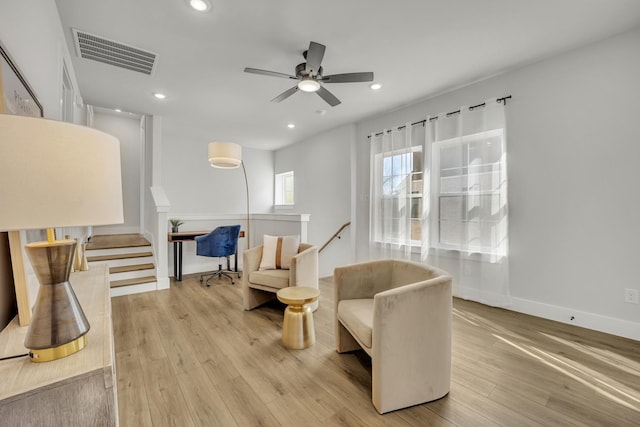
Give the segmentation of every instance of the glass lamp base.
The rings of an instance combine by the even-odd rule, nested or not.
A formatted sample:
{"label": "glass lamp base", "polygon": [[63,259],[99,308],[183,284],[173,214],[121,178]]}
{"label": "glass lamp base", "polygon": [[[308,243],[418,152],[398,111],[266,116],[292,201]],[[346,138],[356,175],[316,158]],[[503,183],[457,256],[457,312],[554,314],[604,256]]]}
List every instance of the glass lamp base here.
{"label": "glass lamp base", "polygon": [[51,242],[36,242],[27,244],[26,249],[40,285],[30,325],[25,337],[24,346],[30,350],[31,360],[35,362],[44,362],[58,359],[73,354],[86,346],[86,335],[91,328],[69,281],[70,272],[76,245],[74,240],[59,240]]}

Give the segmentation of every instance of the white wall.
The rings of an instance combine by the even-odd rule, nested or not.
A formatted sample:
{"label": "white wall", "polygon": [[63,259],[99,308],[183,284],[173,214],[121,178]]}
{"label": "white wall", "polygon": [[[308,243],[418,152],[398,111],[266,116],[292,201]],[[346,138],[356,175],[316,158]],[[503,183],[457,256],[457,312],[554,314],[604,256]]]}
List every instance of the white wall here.
{"label": "white wall", "polygon": [[140,233],[140,168],[142,144],[140,130],[140,122],[139,118],[95,112],[94,117],[93,127],[114,136],[120,140],[121,171],[122,169],[123,194],[124,223],[119,225],[94,227],[94,234],[133,233]]}
{"label": "white wall", "polygon": [[[639,29],[490,79],[360,123],[357,127],[357,194],[365,195],[369,193],[368,134],[392,126],[423,119],[426,115],[457,110],[460,105],[472,105],[490,98],[512,95],[507,107],[509,201],[510,205],[510,287],[514,300],[513,309],[566,322],[575,317],[571,323],[640,340],[640,305],[624,303],[624,288],[640,288],[635,262],[640,235],[640,224],[637,219],[640,208],[640,166],[640,123],[637,104],[640,98],[640,33]],[[368,202],[357,202],[357,259],[366,259],[368,240]]]}
{"label": "white wall", "polygon": [[[192,140],[164,131],[162,135],[162,183],[171,204],[171,212],[195,214],[214,214],[218,213],[233,214],[246,214],[246,189],[242,168],[227,170],[210,167],[207,155],[208,141]],[[251,213],[265,213],[270,211],[273,204],[273,152],[243,148],[243,159],[246,168],[250,197]]]}
{"label": "white wall", "polygon": [[62,75],[63,61],[65,62],[74,88],[77,92],[78,85],[56,6],[54,0],[34,0],[30,1],[12,0],[2,0],[0,4],[0,40],[19,69],[34,91],[38,99],[43,106],[45,118],[61,119],[60,101],[62,97]]}
{"label": "white wall", "polygon": [[[355,125],[348,125],[324,133],[317,136],[280,150],[275,153],[275,173],[294,171],[294,194],[295,206],[293,211],[312,215],[308,226],[308,242],[321,246],[345,223],[351,220],[351,147],[355,140]],[[336,265],[343,265],[352,261],[351,233],[349,228],[341,233],[341,239],[334,240],[320,255],[319,260],[321,277],[333,275],[333,270]]]}
{"label": "white wall", "polygon": [[154,256],[156,268],[157,289],[168,289],[170,285],[168,269],[168,245],[164,243],[169,229],[167,214],[170,209],[170,204],[161,185],[161,160],[162,118],[158,116],[144,115],[141,121],[141,126],[144,130],[144,148],[142,152],[144,168],[144,173],[140,175],[143,182],[141,187],[143,204],[143,211],[141,227],[145,236],[152,244],[155,249]]}

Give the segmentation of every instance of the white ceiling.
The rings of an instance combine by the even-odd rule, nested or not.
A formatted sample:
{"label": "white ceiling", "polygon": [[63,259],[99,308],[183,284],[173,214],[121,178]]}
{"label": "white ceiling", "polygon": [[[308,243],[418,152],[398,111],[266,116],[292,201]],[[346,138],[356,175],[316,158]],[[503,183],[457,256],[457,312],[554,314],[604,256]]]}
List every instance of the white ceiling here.
{"label": "white ceiling", "polygon": [[[410,0],[388,1],[354,0],[211,0],[212,10],[201,14],[190,8],[187,0],[56,0],[81,92],[86,103],[137,113],[162,115],[163,131],[174,137],[200,141],[230,140],[247,147],[272,150],[294,143],[326,130],[414,102],[432,95],[640,26],[640,0]],[[325,85],[343,103],[332,108],[314,93],[297,93],[281,103],[270,103],[272,98],[294,85],[296,81],[244,73],[244,66],[293,74],[311,40],[327,46],[323,62],[324,74],[371,71],[384,88],[374,93],[366,83]],[[156,69],[150,76],[79,58],[76,53],[72,32],[73,28],[158,54]],[[154,91],[167,94],[165,101],[153,99]],[[327,110],[325,115],[317,115],[316,110]],[[297,126],[292,130],[286,127],[290,122]]]}

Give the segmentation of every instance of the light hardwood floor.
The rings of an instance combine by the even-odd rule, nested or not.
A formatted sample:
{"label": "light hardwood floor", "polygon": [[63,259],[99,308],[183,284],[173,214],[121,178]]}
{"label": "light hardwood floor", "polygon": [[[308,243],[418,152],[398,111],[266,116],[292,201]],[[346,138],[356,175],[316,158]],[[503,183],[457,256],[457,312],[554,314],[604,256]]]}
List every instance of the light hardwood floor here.
{"label": "light hardwood floor", "polygon": [[371,369],[369,357],[362,351],[340,355],[335,352],[333,337],[333,283],[328,280],[321,280],[320,308],[314,313],[317,341],[313,347],[303,350],[286,350],[280,344],[283,306],[275,302],[249,312],[241,310],[241,287],[220,279],[207,289],[198,280],[198,275],[190,275],[181,282],[172,281],[170,290],[112,298],[117,368],[120,426],[394,426],[569,426],[640,426],[640,342],[625,339],[461,300],[454,299],[452,381],[450,394],[441,400],[379,416],[371,404]]}

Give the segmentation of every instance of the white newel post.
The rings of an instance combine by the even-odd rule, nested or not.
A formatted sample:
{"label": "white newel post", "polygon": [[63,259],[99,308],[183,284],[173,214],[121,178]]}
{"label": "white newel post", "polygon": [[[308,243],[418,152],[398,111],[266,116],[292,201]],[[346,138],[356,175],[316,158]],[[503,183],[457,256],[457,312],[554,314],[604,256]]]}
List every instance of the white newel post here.
{"label": "white newel post", "polygon": [[154,243],[156,262],[156,267],[157,289],[168,289],[170,285],[170,281],[168,275],[168,246],[167,242],[168,230],[168,213],[170,209],[170,204],[162,187],[152,187],[150,188],[155,205],[157,222],[150,229],[155,230]]}

